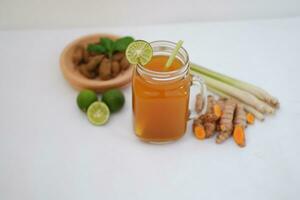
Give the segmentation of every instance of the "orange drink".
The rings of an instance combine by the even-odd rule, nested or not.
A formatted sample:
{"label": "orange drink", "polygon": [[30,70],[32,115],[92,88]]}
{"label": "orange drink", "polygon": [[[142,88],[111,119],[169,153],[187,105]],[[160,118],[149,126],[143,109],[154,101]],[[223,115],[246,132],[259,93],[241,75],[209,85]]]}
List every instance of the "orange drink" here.
{"label": "orange drink", "polygon": [[164,142],[176,140],[183,136],[186,130],[186,127],[189,116],[189,105],[190,87],[193,79],[189,73],[189,62],[187,53],[182,47],[170,67],[166,68],[165,65],[175,45],[174,43],[163,41],[151,42],[153,50],[153,56],[151,61],[144,66],[137,65],[133,75],[132,86],[133,111],[134,115],[134,127],[136,135],[142,140],[150,142]]}

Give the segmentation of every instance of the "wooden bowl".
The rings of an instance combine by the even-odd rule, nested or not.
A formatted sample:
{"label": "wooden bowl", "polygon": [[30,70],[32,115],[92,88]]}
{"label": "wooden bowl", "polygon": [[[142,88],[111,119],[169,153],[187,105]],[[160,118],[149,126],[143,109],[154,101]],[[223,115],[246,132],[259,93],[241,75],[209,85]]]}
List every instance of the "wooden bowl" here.
{"label": "wooden bowl", "polygon": [[70,83],[72,87],[78,90],[86,89],[90,89],[96,92],[102,92],[109,89],[114,88],[118,88],[126,86],[131,81],[133,66],[131,65],[127,70],[122,72],[116,77],[109,80],[100,80],[99,78],[93,79],[89,79],[82,75],[76,68],[72,60],[72,56],[76,46],[80,44],[82,45],[86,45],[90,43],[94,43],[98,42],[100,37],[106,37],[115,40],[119,38],[119,36],[108,34],[94,34],[92,35],[88,35],[77,39],[66,46],[61,54],[60,59],[60,67],[66,80]]}

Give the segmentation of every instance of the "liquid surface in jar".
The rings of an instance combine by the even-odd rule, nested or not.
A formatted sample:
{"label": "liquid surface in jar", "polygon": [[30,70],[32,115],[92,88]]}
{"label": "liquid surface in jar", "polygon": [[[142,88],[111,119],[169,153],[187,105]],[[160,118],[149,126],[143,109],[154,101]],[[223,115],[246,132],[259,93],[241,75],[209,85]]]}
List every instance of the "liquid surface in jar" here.
{"label": "liquid surface in jar", "polygon": [[166,68],[165,66],[169,57],[167,56],[161,55],[157,55],[159,56],[153,56],[150,62],[145,65],[146,68],[153,71],[163,72],[164,71],[173,71],[182,67],[183,65],[181,61],[177,58],[176,57],[170,67]]}
{"label": "liquid surface in jar", "polygon": [[[161,142],[179,139],[185,133],[188,116],[189,89],[190,83],[190,77],[174,81],[152,82],[145,80],[143,76],[135,72],[133,78],[132,86],[133,88],[133,102],[134,122],[135,132],[138,137],[144,141]],[[164,67],[168,57],[166,56],[154,56],[150,62],[145,67],[148,69],[155,71],[166,71]],[[179,59],[175,59],[171,66],[166,70],[171,71],[181,68],[183,65]]]}

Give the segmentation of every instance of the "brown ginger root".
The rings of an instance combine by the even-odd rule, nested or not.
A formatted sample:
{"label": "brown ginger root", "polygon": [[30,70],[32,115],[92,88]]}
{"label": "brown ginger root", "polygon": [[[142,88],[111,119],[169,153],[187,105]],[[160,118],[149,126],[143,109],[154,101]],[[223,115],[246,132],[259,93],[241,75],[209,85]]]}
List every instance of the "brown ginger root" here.
{"label": "brown ginger root", "polygon": [[99,74],[97,74],[97,69],[99,65],[99,64],[103,58],[105,56],[101,55],[97,55],[99,56],[96,56],[90,59],[88,63],[84,64],[82,64],[79,66],[79,70],[81,73],[81,74],[90,79],[97,78],[95,77]]}
{"label": "brown ginger root", "polygon": [[[108,57],[105,52],[101,54],[93,52],[88,51],[88,44],[79,44],[74,47],[71,57],[72,61],[74,65],[82,75],[90,79],[98,77],[103,80],[108,80],[112,78],[117,77],[123,70],[127,70],[130,66],[130,64],[127,59],[124,52],[116,52],[109,57],[109,63],[106,59],[105,62],[101,63],[101,62],[105,56],[108,60]],[[101,68],[98,66],[102,66]],[[100,44],[99,43],[94,44]]]}
{"label": "brown ginger root", "polygon": [[99,64],[102,60],[104,57],[104,55],[98,55],[90,59],[88,63],[83,66],[89,71],[91,71],[96,70],[99,65]]}
{"label": "brown ginger root", "polygon": [[111,78],[112,77],[111,70],[111,62],[108,58],[104,58],[101,63],[98,70],[99,75],[100,79],[105,80],[107,80]]}
{"label": "brown ginger root", "polygon": [[112,61],[111,67],[111,71],[112,77],[116,77],[119,73],[121,71],[121,67],[119,63],[120,62],[114,61]]}
{"label": "brown ginger root", "polygon": [[129,68],[130,64],[127,59],[125,55],[121,60],[120,63],[122,71],[123,70],[125,70]]}
{"label": "brown ginger root", "polygon": [[84,53],[85,51],[84,47],[80,45],[79,45],[75,47],[74,52],[72,56],[72,61],[75,65],[79,65],[82,62]]}
{"label": "brown ginger root", "polygon": [[84,50],[83,53],[83,61],[84,63],[88,63],[89,62],[91,58],[92,58],[94,57],[90,55],[88,51]]}
{"label": "brown ginger root", "polygon": [[117,61],[118,61],[118,62],[122,60],[122,58],[126,55],[122,52],[117,52],[119,53],[115,53],[112,57],[112,60]]}
{"label": "brown ginger root", "polygon": [[216,139],[216,143],[220,144],[230,137],[232,135],[233,127],[233,120],[234,114],[236,107],[236,103],[232,99],[228,99],[225,103],[224,108],[222,115],[220,119],[220,130],[221,132],[217,135]]}
{"label": "brown ginger root", "polygon": [[245,129],[247,124],[246,123],[246,113],[243,106],[241,104],[237,104],[236,111],[235,110],[234,125],[234,129],[233,136],[235,143],[241,147],[244,147],[245,145]]}
{"label": "brown ginger root", "polygon": [[90,79],[93,79],[97,77],[97,73],[95,71],[91,71],[87,70],[88,69],[83,66],[85,65],[80,65],[79,68],[80,73],[84,76]]}
{"label": "brown ginger root", "polygon": [[251,113],[247,113],[246,117],[248,125],[249,124],[254,124],[255,120],[255,116]]}

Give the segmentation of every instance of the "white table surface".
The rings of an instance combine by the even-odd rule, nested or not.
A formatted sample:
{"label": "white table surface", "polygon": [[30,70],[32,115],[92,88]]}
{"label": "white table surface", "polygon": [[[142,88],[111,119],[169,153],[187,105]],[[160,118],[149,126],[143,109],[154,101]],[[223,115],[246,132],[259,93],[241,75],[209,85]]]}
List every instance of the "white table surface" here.
{"label": "white table surface", "polygon": [[[298,199],[300,186],[300,130],[298,126],[300,122],[299,68],[300,62],[300,18],[279,20],[209,23],[198,23],[135,27],[105,28],[85,29],[61,30],[0,31],[0,95],[0,200],[28,200],[131,199],[271,199]],[[213,139],[202,141],[196,140],[191,133],[190,124],[185,136],[177,142],[164,145],[151,145],[140,142],[132,132],[131,88],[124,89],[126,100],[125,108],[119,113],[113,115],[106,126],[96,127],[91,125],[84,114],[78,110],[75,102],[77,91],[73,90],[64,79],[59,68],[59,55],[66,44],[79,36],[95,32],[109,32],[117,34],[130,35],[150,41],[161,39],[176,41],[182,38],[192,61],[261,86],[279,98],[281,102],[281,109],[273,116],[268,117],[263,124],[259,122],[247,129],[247,147],[242,149],[237,147],[231,139],[221,145],[216,145]]]}

